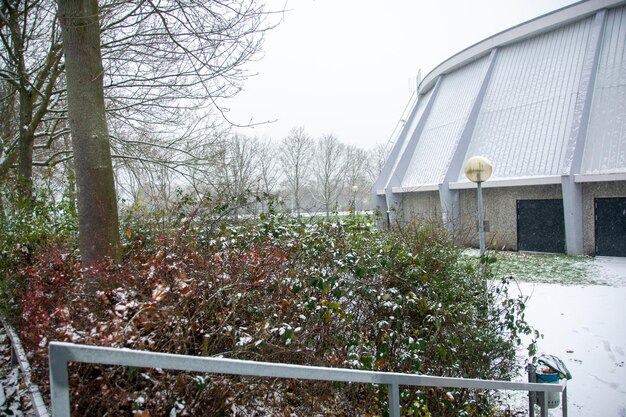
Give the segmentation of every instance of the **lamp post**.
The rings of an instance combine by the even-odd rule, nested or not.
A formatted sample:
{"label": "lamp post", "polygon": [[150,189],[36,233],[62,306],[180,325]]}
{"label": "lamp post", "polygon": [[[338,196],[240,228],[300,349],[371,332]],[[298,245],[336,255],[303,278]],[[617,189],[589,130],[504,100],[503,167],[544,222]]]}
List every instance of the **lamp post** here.
{"label": "lamp post", "polygon": [[352,202],[352,208],[355,215],[356,213],[356,195],[358,191],[358,187],[357,185],[353,185],[352,188],[353,197]]}
{"label": "lamp post", "polygon": [[[480,245],[480,257],[482,263],[485,250],[484,212],[481,183],[488,180],[492,174],[493,170],[493,166],[489,160],[480,156],[474,156],[467,161],[464,168],[465,176],[471,181],[477,183],[478,213],[478,222]],[[483,276],[484,274],[484,263],[483,265]]]}

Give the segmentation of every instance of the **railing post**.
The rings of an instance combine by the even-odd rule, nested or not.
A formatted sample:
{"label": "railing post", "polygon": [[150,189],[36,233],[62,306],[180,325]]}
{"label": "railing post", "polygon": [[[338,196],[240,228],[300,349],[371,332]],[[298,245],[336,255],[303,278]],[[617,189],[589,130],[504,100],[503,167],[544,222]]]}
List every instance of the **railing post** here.
{"label": "railing post", "polygon": [[544,391],[540,394],[539,400],[540,398],[540,401],[541,417],[549,417],[548,400],[548,392]]}
{"label": "railing post", "polygon": [[70,417],[69,377],[68,379],[68,357],[66,349],[57,345],[49,344],[49,361],[50,383],[51,407],[51,411],[52,417]]}
{"label": "railing post", "polygon": [[397,383],[388,384],[388,401],[389,403],[388,408],[390,417],[400,417],[399,393],[399,386]]}
{"label": "railing post", "polygon": [[[537,398],[537,393],[534,391],[530,391],[528,392],[529,400],[529,417],[535,417],[535,405]],[[532,383],[532,382],[536,382],[535,373],[535,367],[531,364],[529,364],[527,368],[528,368],[528,381]]]}

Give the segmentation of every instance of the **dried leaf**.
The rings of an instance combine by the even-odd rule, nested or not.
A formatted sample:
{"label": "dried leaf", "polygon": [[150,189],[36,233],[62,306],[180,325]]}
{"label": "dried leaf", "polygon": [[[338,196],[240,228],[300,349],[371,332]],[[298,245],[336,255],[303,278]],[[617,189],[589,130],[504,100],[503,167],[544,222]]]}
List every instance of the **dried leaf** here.
{"label": "dried leaf", "polygon": [[161,284],[160,284],[153,290],[152,295],[152,300],[156,302],[159,302],[163,300],[166,296],[170,289],[170,288],[165,286]]}

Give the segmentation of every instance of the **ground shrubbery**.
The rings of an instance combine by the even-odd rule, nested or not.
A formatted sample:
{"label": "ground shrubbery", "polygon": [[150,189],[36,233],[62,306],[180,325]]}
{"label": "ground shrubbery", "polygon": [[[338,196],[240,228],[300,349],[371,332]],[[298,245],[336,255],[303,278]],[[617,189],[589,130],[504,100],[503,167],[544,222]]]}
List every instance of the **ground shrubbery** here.
{"label": "ground shrubbery", "polygon": [[[47,342],[52,340],[194,355],[210,355],[253,360],[461,377],[507,379],[516,374],[515,351],[519,334],[531,331],[523,320],[523,300],[508,297],[505,283],[492,284],[488,296],[476,265],[464,263],[446,233],[433,225],[412,223],[387,233],[376,230],[372,217],[353,215],[332,220],[302,220],[271,213],[243,221],[227,220],[228,204],[182,199],[175,212],[157,221],[136,213],[127,215],[122,223],[126,251],[122,265],[105,265],[84,274],[70,240],[48,242],[30,250],[28,260],[15,263],[19,311],[19,327],[45,387]],[[77,415],[274,415],[385,415],[387,388],[355,384],[318,383],[194,374],[145,369],[75,365],[71,366],[72,403]],[[400,392],[405,415],[429,416],[493,415],[493,395],[462,390],[405,389]]]}
{"label": "ground shrubbery", "polygon": [[[34,197],[33,201],[25,201],[21,199],[14,193],[1,193],[0,202],[11,208],[5,213],[4,207],[0,204],[0,313],[10,317],[16,311],[8,307],[18,301],[14,298],[18,293],[23,294],[24,286],[28,284],[23,273],[27,268],[36,272],[38,262],[44,259],[54,262],[55,256],[60,255],[60,251],[65,252],[64,258],[70,254],[75,254],[76,249],[75,245],[77,234],[77,216],[73,206],[65,197],[56,203],[47,193],[42,193]],[[36,286],[45,285],[38,281],[30,284]]]}

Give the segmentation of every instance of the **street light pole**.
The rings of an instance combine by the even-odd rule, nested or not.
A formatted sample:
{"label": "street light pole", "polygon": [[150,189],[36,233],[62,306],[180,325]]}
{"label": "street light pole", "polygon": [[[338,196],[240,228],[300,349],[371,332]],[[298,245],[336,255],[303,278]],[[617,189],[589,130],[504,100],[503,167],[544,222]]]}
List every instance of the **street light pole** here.
{"label": "street light pole", "polygon": [[482,261],[485,253],[485,241],[484,218],[484,209],[482,191],[482,183],[478,181],[477,186],[478,213],[479,242],[480,248],[480,257]]}
{"label": "street light pole", "polygon": [[489,160],[483,157],[478,156],[474,156],[467,161],[464,168],[465,176],[471,181],[477,183],[478,215],[479,243],[480,247],[480,258],[482,265],[483,278],[485,275],[485,266],[484,262],[485,246],[484,213],[484,209],[482,191],[482,182],[488,180],[492,174],[493,170],[493,166]]}

